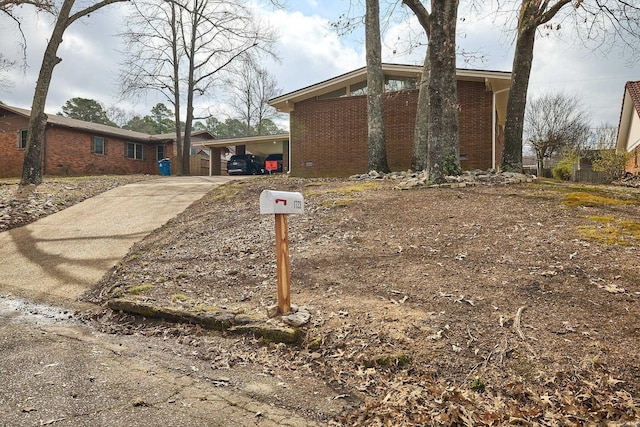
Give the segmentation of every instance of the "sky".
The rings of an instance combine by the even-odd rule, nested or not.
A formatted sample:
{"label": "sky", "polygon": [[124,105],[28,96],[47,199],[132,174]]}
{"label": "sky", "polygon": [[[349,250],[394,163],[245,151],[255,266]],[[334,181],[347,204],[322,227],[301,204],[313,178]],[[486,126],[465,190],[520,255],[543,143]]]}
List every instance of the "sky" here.
{"label": "sky", "polygon": [[[265,63],[284,94],[365,66],[364,38],[360,29],[347,36],[338,35],[330,24],[349,9],[350,0],[288,0],[286,9],[262,8],[259,16],[278,30],[279,38],[276,48],[281,61]],[[581,104],[590,114],[593,128],[607,122],[617,127],[625,81],[640,80],[640,63],[630,64],[622,49],[608,46],[600,50],[584,46],[568,27],[548,35],[540,34],[536,41],[529,93],[529,98],[560,91],[580,98]],[[118,33],[123,30],[122,24],[127,12],[127,5],[113,4],[74,23],[66,32],[58,54],[62,61],[55,69],[46,107],[46,113],[56,114],[68,99],[78,97],[95,99],[107,107],[115,106],[139,115],[149,114],[151,107],[162,100],[153,96],[136,100],[118,98],[118,77],[123,49]],[[458,68],[510,71],[514,48],[513,23],[507,15],[498,15],[490,11],[466,10],[461,6],[458,24],[458,49],[467,53],[458,57]],[[21,10],[27,42],[27,69],[14,68],[5,73],[9,84],[0,85],[0,101],[17,107],[30,108],[40,63],[52,25],[47,14],[37,14],[26,7]],[[422,30],[406,8],[398,8],[394,19],[383,23],[383,62],[421,65],[425,52],[424,45],[408,50],[407,39],[420,36]],[[0,15],[0,52],[7,58],[21,61],[20,39],[14,23]],[[219,94],[209,99],[199,101],[201,107],[211,106],[217,117],[224,119],[228,113]]]}

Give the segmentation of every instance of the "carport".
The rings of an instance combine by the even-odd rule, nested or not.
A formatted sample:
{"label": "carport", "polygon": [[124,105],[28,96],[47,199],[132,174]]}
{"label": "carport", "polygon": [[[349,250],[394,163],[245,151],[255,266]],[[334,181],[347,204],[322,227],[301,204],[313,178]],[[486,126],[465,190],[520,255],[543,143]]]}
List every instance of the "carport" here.
{"label": "carport", "polygon": [[254,136],[212,140],[206,141],[200,141],[193,143],[193,147],[199,147],[208,148],[211,153],[209,160],[209,175],[222,175],[221,151],[223,147],[229,147],[234,146],[236,154],[242,154],[249,153],[264,157],[270,154],[283,154],[283,173],[290,171],[290,144],[289,133],[285,134]]}

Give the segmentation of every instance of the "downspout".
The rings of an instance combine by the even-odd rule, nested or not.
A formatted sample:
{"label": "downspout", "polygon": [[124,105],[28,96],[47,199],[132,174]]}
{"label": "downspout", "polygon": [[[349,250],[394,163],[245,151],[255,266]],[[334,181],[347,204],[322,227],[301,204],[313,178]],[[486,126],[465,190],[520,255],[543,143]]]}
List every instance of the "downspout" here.
{"label": "downspout", "polygon": [[496,171],[496,129],[497,119],[496,106],[497,102],[496,101],[496,96],[501,93],[510,90],[510,88],[506,88],[493,93],[492,100],[492,169]]}
{"label": "downspout", "polygon": [[288,167],[287,174],[290,175],[291,173],[291,166],[292,162],[291,157],[292,157],[291,144],[291,134],[289,131],[288,146]]}
{"label": "downspout", "polygon": [[214,175],[212,175],[213,157],[213,151],[212,147],[208,147],[210,151],[209,166],[209,175],[210,177]]}
{"label": "downspout", "polygon": [[48,125],[46,125],[45,128],[44,138],[43,142],[42,151],[43,162],[42,169],[42,175],[45,176],[47,172],[47,136],[48,132],[47,131]]}

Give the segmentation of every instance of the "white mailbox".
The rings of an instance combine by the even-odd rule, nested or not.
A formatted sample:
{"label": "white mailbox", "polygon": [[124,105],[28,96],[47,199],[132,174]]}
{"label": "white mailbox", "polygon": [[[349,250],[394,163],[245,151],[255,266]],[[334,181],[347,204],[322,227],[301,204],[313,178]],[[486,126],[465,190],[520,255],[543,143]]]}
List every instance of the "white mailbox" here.
{"label": "white mailbox", "polygon": [[300,214],[304,213],[304,202],[303,195],[298,192],[289,192],[279,191],[263,190],[260,196],[260,214]]}

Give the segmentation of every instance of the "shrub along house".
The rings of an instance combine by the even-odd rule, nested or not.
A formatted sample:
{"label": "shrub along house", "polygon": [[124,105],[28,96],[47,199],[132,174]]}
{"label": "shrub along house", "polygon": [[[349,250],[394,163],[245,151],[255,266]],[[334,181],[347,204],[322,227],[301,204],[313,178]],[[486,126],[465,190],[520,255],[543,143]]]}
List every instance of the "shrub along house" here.
{"label": "shrub along house", "polygon": [[[153,135],[83,121],[55,115],[49,115],[47,123],[42,154],[43,175],[133,174],[158,174],[158,161],[168,157],[172,162],[172,168],[175,172],[175,134]],[[27,131],[30,114],[29,110],[4,105],[0,105],[0,177],[16,177],[21,176],[27,137]],[[202,139],[210,141],[214,137],[208,132],[203,131],[192,134],[194,140]]]}
{"label": "shrub along house", "polygon": [[[309,177],[342,176],[366,172],[367,164],[367,124],[366,67],[356,70],[270,100],[270,105],[290,115],[290,133],[289,146],[284,151],[284,161],[292,175]],[[507,72],[457,69],[457,75],[459,104],[460,158],[463,170],[496,168],[500,163],[502,147],[502,137],[511,73]],[[421,66],[390,64],[383,64],[385,79],[384,115],[388,163],[391,170],[407,170],[411,164],[414,127],[418,95],[417,88],[421,73]]]}
{"label": "shrub along house", "polygon": [[626,171],[630,173],[636,174],[640,173],[640,81],[630,81],[626,83],[623,97],[621,113],[618,130],[616,149],[618,153],[631,153],[627,162]]}

